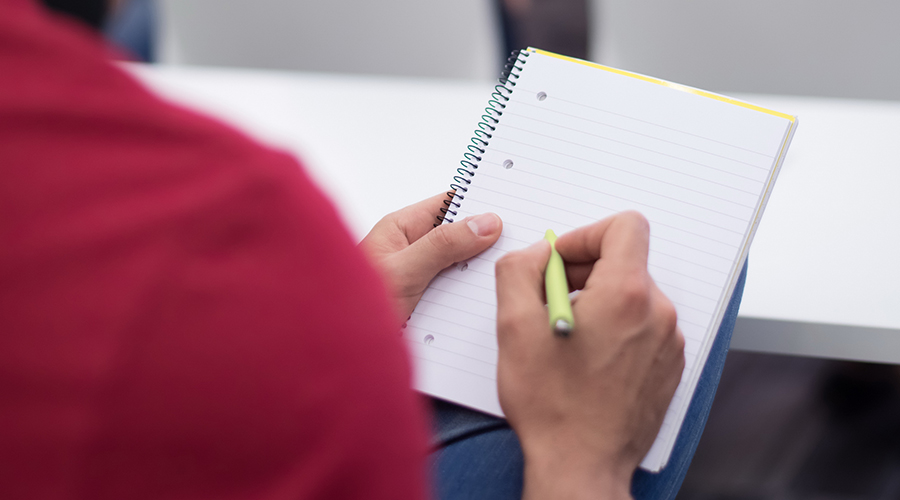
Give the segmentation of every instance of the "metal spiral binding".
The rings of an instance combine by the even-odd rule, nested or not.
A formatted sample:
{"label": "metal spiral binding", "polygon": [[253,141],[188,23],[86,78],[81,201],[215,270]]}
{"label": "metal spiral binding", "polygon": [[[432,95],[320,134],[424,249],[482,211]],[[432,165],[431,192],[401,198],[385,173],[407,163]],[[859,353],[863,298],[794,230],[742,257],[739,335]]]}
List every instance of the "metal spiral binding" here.
{"label": "metal spiral binding", "polygon": [[460,206],[459,202],[465,199],[465,195],[478,167],[487,146],[504,110],[524,64],[530,53],[525,50],[514,50],[506,63],[493,93],[484,114],[476,129],[459,168],[450,185],[451,191],[447,191],[447,198],[443,202],[444,206],[440,210],[442,215],[436,216],[437,222],[433,225],[436,227],[445,222],[452,223]]}

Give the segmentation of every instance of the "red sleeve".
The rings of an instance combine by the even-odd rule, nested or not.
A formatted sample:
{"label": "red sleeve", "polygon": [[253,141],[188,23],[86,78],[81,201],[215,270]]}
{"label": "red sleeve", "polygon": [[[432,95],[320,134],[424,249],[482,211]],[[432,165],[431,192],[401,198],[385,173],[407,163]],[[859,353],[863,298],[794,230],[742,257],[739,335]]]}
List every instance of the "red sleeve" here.
{"label": "red sleeve", "polygon": [[409,365],[382,285],[355,246],[332,207],[292,158],[258,145],[221,124],[161,102],[104,60],[102,43],[76,28],[48,18],[24,0],[0,0],[0,498],[171,499],[408,499],[424,497],[425,424],[419,404],[410,388]]}

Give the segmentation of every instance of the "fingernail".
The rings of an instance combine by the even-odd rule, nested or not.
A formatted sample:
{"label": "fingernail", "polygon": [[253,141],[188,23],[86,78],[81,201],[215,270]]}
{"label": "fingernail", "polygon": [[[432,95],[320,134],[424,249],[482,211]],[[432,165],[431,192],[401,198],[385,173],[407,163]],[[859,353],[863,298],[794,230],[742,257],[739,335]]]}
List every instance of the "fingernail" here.
{"label": "fingernail", "polygon": [[497,231],[500,225],[500,217],[492,213],[487,213],[471,217],[467,220],[467,224],[474,234],[480,237],[490,235]]}

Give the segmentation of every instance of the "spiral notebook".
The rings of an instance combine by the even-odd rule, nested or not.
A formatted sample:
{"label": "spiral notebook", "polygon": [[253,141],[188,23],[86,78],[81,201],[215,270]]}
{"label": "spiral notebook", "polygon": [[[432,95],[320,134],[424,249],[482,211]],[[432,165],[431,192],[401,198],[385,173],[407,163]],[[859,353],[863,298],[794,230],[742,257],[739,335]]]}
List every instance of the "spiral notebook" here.
{"label": "spiral notebook", "polygon": [[416,386],[422,392],[501,417],[496,381],[497,350],[494,263],[501,255],[540,240],[548,227],[560,234],[624,210],[635,209],[649,219],[651,230],[649,272],[660,288],[675,303],[679,325],[686,338],[686,366],[659,433],[641,467],[657,472],[666,464],[764,208],[798,123],[796,117],[716,94],[531,48],[513,53],[454,176],[442,223],[486,212],[497,212],[505,223],[499,241],[480,255],[442,271],[433,281],[410,318],[405,331],[414,358]]}

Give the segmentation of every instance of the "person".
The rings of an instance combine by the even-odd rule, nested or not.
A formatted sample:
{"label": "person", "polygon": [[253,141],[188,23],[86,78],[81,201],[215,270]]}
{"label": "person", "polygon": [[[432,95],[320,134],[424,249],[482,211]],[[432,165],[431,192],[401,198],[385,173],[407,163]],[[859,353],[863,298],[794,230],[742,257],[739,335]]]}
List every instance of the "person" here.
{"label": "person", "polygon": [[[103,43],[86,29],[46,15],[29,0],[0,0],[0,242],[0,498],[322,498],[411,499],[427,497],[425,408],[410,388],[410,367],[397,331],[431,278],[447,263],[479,253],[497,240],[503,223],[491,213],[431,229],[438,196],[384,218],[357,249],[332,206],[291,157],[260,145],[224,125],[161,101],[108,61]],[[524,498],[627,497],[635,468],[652,441],[683,366],[682,340],[672,307],[647,274],[648,226],[640,214],[624,213],[561,236],[556,245],[569,264],[570,281],[583,290],[575,305],[579,335],[564,341],[547,334],[540,284],[549,249],[544,242],[508,255],[497,264],[500,398],[523,451],[519,489]],[[509,493],[515,489],[486,475],[471,456],[438,458]],[[489,434],[481,428],[443,443],[446,451]],[[475,446],[452,452],[484,452]]]}

